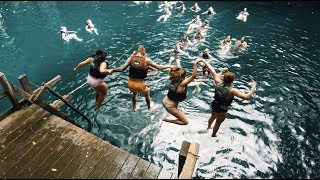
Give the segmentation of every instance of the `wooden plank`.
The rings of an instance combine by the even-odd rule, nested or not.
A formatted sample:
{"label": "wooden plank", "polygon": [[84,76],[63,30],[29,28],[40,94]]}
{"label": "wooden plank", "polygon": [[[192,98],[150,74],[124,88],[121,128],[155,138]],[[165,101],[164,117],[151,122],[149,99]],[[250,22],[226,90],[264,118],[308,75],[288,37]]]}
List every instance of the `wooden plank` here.
{"label": "wooden plank", "polygon": [[117,147],[110,145],[108,149],[104,155],[101,158],[98,163],[91,172],[87,178],[90,179],[100,179],[102,176],[105,170],[110,166],[112,162],[115,158],[116,157],[118,152],[119,152]]}
{"label": "wooden plank", "polygon": [[[17,174],[17,178],[22,178],[29,177],[31,174],[33,172],[47,160],[53,152],[62,151],[62,149],[67,150],[63,148],[63,144],[65,139],[65,137],[70,137],[75,133],[79,132],[81,129],[69,123],[68,124],[67,126],[62,133],[57,135],[53,141],[52,141],[40,152],[31,160],[27,162],[24,168],[20,168],[20,170]],[[59,121],[65,121],[55,116],[51,116],[54,118],[58,120]]]}
{"label": "wooden plank", "polygon": [[[74,132],[72,135],[65,138],[63,142],[49,155],[45,161],[36,168],[30,168],[35,170],[31,171],[33,170],[30,170],[31,173],[27,172],[30,174],[30,178],[34,179],[38,179],[43,178],[44,174],[49,170],[51,170],[51,168],[58,160],[62,158],[62,157],[70,147],[74,144],[79,144],[78,140],[79,141],[82,141],[86,138],[82,137],[85,135],[85,131],[82,129],[75,126],[72,126],[72,127],[70,131]],[[74,129],[75,131],[75,132],[73,131]]]}
{"label": "wooden plank", "polygon": [[[63,171],[77,155],[81,150],[83,146],[87,145],[86,144],[94,139],[94,136],[88,133],[83,133],[78,141],[75,142],[62,156],[56,163],[52,164],[51,168],[47,170],[47,171],[42,178],[47,179],[57,179],[59,176]],[[52,171],[52,169],[56,169],[56,171]]]}
{"label": "wooden plank", "polygon": [[196,164],[196,162],[198,158],[198,156],[200,144],[195,142],[192,142],[188,151],[188,154],[184,165],[181,174],[179,175],[179,179],[191,179],[193,174],[194,169]]}
{"label": "wooden plank", "polygon": [[191,143],[187,141],[183,141],[181,147],[179,154],[178,165],[178,177],[182,171],[183,167],[185,163],[186,158],[188,153],[189,148]]}
{"label": "wooden plank", "polygon": [[[56,144],[55,146],[57,146],[59,143],[59,138],[56,137],[60,135],[58,134],[47,134],[53,136],[47,136],[45,135],[41,137],[43,138],[37,138],[33,139],[32,143],[33,143],[30,149],[26,151],[26,153],[9,169],[6,173],[6,178],[24,178],[18,176],[18,172],[22,169],[26,167],[31,160],[40,153],[45,148],[51,143]],[[50,121],[54,121],[56,122],[51,124],[56,124],[61,123],[63,122],[58,122],[61,120],[54,120],[54,118],[50,118],[49,122]],[[56,130],[57,130],[62,133],[64,131],[65,127],[63,127],[59,129],[61,130],[55,129]],[[49,120],[43,120],[40,122],[45,121],[47,122]],[[61,139],[60,143],[62,141]]]}
{"label": "wooden plank", "polygon": [[39,109],[40,109],[39,106],[33,105],[26,107],[18,111],[16,111],[12,114],[4,119],[0,122],[1,131],[0,132],[0,138],[2,139],[8,134],[10,130],[12,131],[13,129],[18,127],[22,122],[33,114]]}
{"label": "wooden plank", "polygon": [[[56,84],[60,79],[61,81],[61,76],[59,75],[55,77],[45,84],[50,87],[51,87]],[[39,91],[41,91],[41,87],[37,88],[34,92],[34,94],[38,94]]]}
{"label": "wooden plank", "polygon": [[[44,125],[40,132],[38,132],[42,135],[37,136],[29,143],[23,147],[18,151],[17,151],[6,160],[0,164],[0,171],[2,172],[6,172],[11,166],[9,165],[11,165],[18,161],[33,145],[32,141],[33,142],[38,142],[45,138],[53,136],[56,134],[58,134],[67,124],[68,123],[64,121],[57,124],[54,124],[57,122],[49,121],[48,123]],[[0,174],[0,175],[1,176],[3,173]]]}
{"label": "wooden plank", "polygon": [[2,86],[4,91],[8,97],[11,103],[14,108],[15,109],[19,109],[20,107],[19,103],[12,89],[12,88],[7,80],[5,76],[1,71],[0,73],[0,83]]}
{"label": "wooden plank", "polygon": [[99,161],[109,148],[111,145],[111,144],[104,141],[102,141],[97,148],[93,153],[87,160],[83,165],[75,174],[72,178],[73,179],[86,179],[92,171],[96,165],[97,165]]}
{"label": "wooden plank", "polygon": [[86,145],[82,147],[80,151],[77,155],[62,172],[59,176],[58,179],[71,179],[74,175],[81,167],[91,155],[97,147],[102,141],[102,139],[95,137],[94,138],[94,139],[90,141]]}
{"label": "wooden plank", "polygon": [[172,177],[172,173],[171,173],[163,168],[162,168],[157,178],[158,179],[170,179]]}
{"label": "wooden plank", "polygon": [[129,156],[122,167],[119,173],[117,174],[116,179],[128,179],[133,171],[133,170],[137,164],[140,158],[138,156],[131,154]]}
{"label": "wooden plank", "polygon": [[139,160],[131,175],[130,174],[130,179],[141,179],[143,177],[147,170],[150,164],[150,162],[145,161],[147,160],[140,159]]}
{"label": "wooden plank", "polygon": [[28,79],[26,75],[24,74],[22,75],[20,75],[18,79],[19,79],[19,81],[23,88],[23,90],[30,94],[34,93],[33,92],[32,88],[31,87]]}
{"label": "wooden plank", "polygon": [[160,172],[161,168],[151,163],[148,169],[143,178],[144,179],[156,179],[158,176]]}
{"label": "wooden plank", "polygon": [[129,155],[129,153],[123,150],[118,148],[119,153],[118,151],[117,155],[108,168],[104,173],[101,178],[104,179],[114,179],[118,173],[125,162]]}
{"label": "wooden plank", "polygon": [[23,132],[19,138],[17,138],[11,143],[8,146],[4,147],[3,151],[1,151],[0,156],[0,162],[2,162],[2,163],[11,156],[16,156],[18,155],[14,155],[19,151],[21,151],[20,149],[25,147],[26,146],[30,146],[30,143],[32,143],[32,140],[38,136],[42,134],[40,133],[39,133],[44,125],[44,124],[48,122],[47,117],[43,116],[42,119],[37,121],[34,125]]}

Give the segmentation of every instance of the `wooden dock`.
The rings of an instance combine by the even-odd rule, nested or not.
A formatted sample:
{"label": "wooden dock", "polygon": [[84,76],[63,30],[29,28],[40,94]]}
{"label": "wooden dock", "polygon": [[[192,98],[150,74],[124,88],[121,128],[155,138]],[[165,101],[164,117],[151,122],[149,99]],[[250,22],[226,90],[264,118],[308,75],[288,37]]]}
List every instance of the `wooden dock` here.
{"label": "wooden dock", "polygon": [[[199,148],[199,143],[184,141],[179,154],[178,173],[179,174],[175,175],[117,147],[84,130],[80,125],[63,113],[58,110],[64,103],[81,116],[88,122],[90,131],[92,121],[68,102],[71,97],[71,93],[61,96],[49,87],[60,81],[61,77],[57,76],[37,89],[33,91],[29,84],[26,75],[20,75],[19,80],[23,90],[16,86],[11,86],[2,72],[0,72],[0,84],[4,91],[0,95],[0,100],[8,97],[13,107],[0,114],[0,178],[3,179],[67,179],[157,179],[168,179],[172,178],[187,179],[191,179],[198,158]],[[47,89],[49,91],[59,99],[50,104],[40,99]],[[12,89],[24,99],[19,102]]]}
{"label": "wooden dock", "polygon": [[0,122],[0,138],[1,142],[0,147],[0,179],[34,178],[57,179],[69,179],[73,178],[80,179],[164,179],[169,179],[173,177],[171,173],[119,148],[68,122],[48,112],[35,104],[31,104],[11,114]]}

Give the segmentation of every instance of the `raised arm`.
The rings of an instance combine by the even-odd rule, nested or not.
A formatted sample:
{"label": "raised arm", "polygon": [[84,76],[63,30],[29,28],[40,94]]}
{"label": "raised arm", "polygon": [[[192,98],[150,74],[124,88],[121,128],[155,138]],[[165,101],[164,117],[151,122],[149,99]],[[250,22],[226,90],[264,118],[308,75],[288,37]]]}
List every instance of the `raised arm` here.
{"label": "raised arm", "polygon": [[172,65],[160,65],[154,62],[150,59],[148,58],[146,62],[148,66],[150,66],[158,70],[160,70],[175,67]]}
{"label": "raised arm", "polygon": [[207,11],[204,12],[200,14],[207,14],[209,12]]}
{"label": "raised arm", "polygon": [[128,68],[130,61],[131,57],[129,57],[125,63],[126,64],[124,64],[121,66],[117,68],[113,69],[113,72],[121,72]]}
{"label": "raised arm", "polygon": [[247,93],[243,93],[236,89],[237,88],[232,88],[230,91],[233,95],[245,100],[247,100],[251,99],[252,96],[256,89],[256,81],[255,83],[252,79],[251,84],[251,90]]}
{"label": "raised arm", "polygon": [[218,76],[215,70],[214,69],[207,61],[203,60],[202,61],[207,67],[211,73],[212,76],[214,81],[215,81],[216,85],[218,83],[222,83],[222,81]]}
{"label": "raised arm", "polygon": [[79,63],[74,69],[75,72],[78,68],[79,68],[84,66],[92,62],[94,58],[90,57],[85,60]]}
{"label": "raised arm", "polygon": [[186,86],[188,84],[193,80],[196,78],[197,72],[197,66],[198,62],[202,61],[199,59],[198,59],[194,62],[192,75],[182,81],[180,85],[182,86]]}

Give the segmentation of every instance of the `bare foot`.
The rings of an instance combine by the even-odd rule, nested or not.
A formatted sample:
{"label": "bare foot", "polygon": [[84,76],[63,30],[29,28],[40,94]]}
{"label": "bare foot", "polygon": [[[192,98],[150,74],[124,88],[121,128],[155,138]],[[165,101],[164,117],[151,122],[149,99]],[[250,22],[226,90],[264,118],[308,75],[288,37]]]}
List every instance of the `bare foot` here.
{"label": "bare foot", "polygon": [[212,134],[211,137],[218,137],[216,135]]}
{"label": "bare foot", "polygon": [[154,102],[152,100],[150,103],[150,107],[149,105],[148,110],[151,110],[154,106]]}
{"label": "bare foot", "polygon": [[133,109],[133,112],[136,112],[137,110],[137,108],[135,106]]}

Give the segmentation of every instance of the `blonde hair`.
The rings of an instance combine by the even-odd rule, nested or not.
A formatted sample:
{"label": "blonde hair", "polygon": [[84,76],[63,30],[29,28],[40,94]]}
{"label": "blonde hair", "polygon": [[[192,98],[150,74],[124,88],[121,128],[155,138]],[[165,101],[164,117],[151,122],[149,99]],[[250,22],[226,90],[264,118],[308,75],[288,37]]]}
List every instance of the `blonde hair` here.
{"label": "blonde hair", "polygon": [[146,50],[143,45],[139,45],[137,52],[138,52],[144,56],[145,56],[146,52]]}

